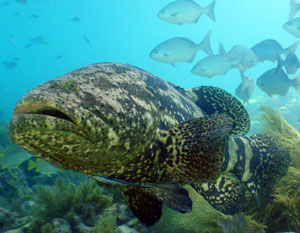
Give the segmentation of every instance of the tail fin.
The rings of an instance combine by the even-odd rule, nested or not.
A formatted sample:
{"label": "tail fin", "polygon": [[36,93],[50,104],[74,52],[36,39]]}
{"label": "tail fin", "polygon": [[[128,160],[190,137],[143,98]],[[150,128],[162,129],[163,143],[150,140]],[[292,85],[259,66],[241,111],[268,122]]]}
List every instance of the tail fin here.
{"label": "tail fin", "polygon": [[294,53],[298,46],[299,42],[300,41],[297,41],[295,42],[286,49],[285,50],[285,55],[287,55],[293,53]]}
{"label": "tail fin", "polygon": [[300,94],[300,75],[298,76],[294,79],[292,81],[292,85]]}
{"label": "tail fin", "polygon": [[289,20],[291,20],[300,9],[300,5],[295,2],[295,0],[290,0],[290,7]]}
{"label": "tail fin", "polygon": [[209,31],[205,36],[199,45],[199,49],[202,50],[209,55],[213,55],[213,54],[210,44],[210,39],[211,31]]}
{"label": "tail fin", "polygon": [[226,52],[222,43],[221,41],[219,44],[219,55],[224,56],[226,55]]}
{"label": "tail fin", "polygon": [[216,0],[215,0],[209,4],[204,10],[204,13],[209,16],[209,17],[212,21],[216,22],[214,11],[215,5]]}
{"label": "tail fin", "polygon": [[276,54],[277,59],[278,63],[277,65],[276,72],[278,72],[282,67],[283,65],[284,67],[284,62],[280,56],[280,54]]}

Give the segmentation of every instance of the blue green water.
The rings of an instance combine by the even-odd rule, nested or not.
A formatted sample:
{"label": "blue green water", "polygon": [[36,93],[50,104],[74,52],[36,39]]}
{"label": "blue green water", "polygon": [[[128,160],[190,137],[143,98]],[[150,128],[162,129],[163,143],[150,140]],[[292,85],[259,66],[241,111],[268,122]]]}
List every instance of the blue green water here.
{"label": "blue green water", "polygon": [[[214,53],[218,53],[219,42],[223,42],[226,52],[236,45],[242,45],[250,48],[259,42],[266,39],[276,39],[285,49],[298,39],[284,30],[282,26],[288,19],[290,5],[288,0],[217,0],[215,8],[216,23],[203,14],[197,24],[174,25],[157,18],[157,14],[170,0],[52,0],[28,0],[23,3],[16,0],[0,0],[0,52],[0,111],[6,121],[10,120],[16,103],[31,89],[42,83],[76,69],[90,64],[102,62],[118,62],[127,63],[144,69],[157,76],[186,89],[204,85],[216,86],[224,89],[233,94],[241,81],[239,69],[232,69],[225,75],[216,76],[211,79],[194,75],[190,71],[195,64],[207,55],[201,51],[197,53],[193,63],[178,63],[176,67],[153,60],[149,56],[150,51],[161,42],[174,37],[186,37],[197,43],[201,41],[207,32],[211,30],[211,46]],[[300,104],[299,94],[291,87],[286,97],[271,98],[256,86],[253,99],[259,100],[255,103],[250,103],[246,107],[250,114],[252,125],[251,133],[261,132],[261,127],[257,122],[256,117],[260,114],[257,103],[273,105],[281,110],[283,114],[295,128],[299,130]],[[254,82],[264,72],[274,67],[278,64],[267,61],[247,70],[245,75],[252,75]],[[28,171],[26,162],[22,168],[29,179],[30,185],[37,183],[44,184],[48,182],[49,177],[43,177],[44,183],[39,180],[32,181],[30,175],[38,176],[39,172]],[[39,36],[45,40],[41,44],[35,44],[29,41]],[[196,0],[203,8],[212,2],[210,0]],[[8,69],[5,64],[14,61],[18,64],[12,69]],[[0,167],[0,173],[8,171]],[[297,74],[289,76],[295,78]]]}
{"label": "blue green water", "polygon": [[[0,110],[4,111],[6,118],[10,117],[15,103],[29,90],[39,84],[72,70],[88,64],[108,61],[128,63],[142,68],[160,77],[185,88],[195,87],[201,85],[213,85],[223,88],[232,93],[240,82],[240,77],[237,69],[233,69],[223,76],[217,76],[212,79],[197,76],[190,73],[191,67],[207,54],[199,52],[192,64],[188,63],[177,64],[176,68],[150,59],[149,52],[157,45],[163,41],[173,37],[181,36],[189,38],[196,43],[200,42],[208,30],[212,30],[211,45],[214,53],[218,53],[218,47],[220,40],[227,51],[236,44],[240,44],[250,48],[257,43],[268,38],[276,39],[285,49],[296,39],[281,28],[288,19],[289,5],[288,0],[267,1],[237,0],[217,1],[215,7],[216,23],[212,22],[206,15],[202,16],[197,24],[174,25],[161,20],[156,17],[159,10],[171,1],[164,0],[152,1],[132,0],[128,1],[120,0],[90,0],[86,1],[74,0],[29,0],[24,4],[11,0],[1,1],[0,13],[1,17],[0,26],[1,30],[0,45],[0,62],[9,61],[16,57],[20,59],[15,69],[7,69],[0,64]],[[266,70],[275,67],[276,63],[264,62],[246,71],[255,79]],[[30,39],[38,35],[42,36],[48,45],[33,45],[29,48],[26,47]],[[212,1],[204,0],[198,2],[202,7],[206,6]],[[72,22],[73,17],[80,17],[80,22]],[[260,90],[256,88],[254,97],[261,94]],[[89,38],[90,46],[85,42],[83,36]],[[32,18],[31,14],[37,14],[39,18]],[[58,55],[61,59],[55,60]]]}

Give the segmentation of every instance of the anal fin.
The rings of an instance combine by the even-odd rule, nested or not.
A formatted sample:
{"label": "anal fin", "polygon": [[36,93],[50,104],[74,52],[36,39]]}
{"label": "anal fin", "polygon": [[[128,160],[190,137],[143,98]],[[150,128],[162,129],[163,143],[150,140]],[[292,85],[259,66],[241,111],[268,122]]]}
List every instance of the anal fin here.
{"label": "anal fin", "polygon": [[142,221],[145,225],[149,226],[153,225],[157,221],[158,221],[162,214],[162,204],[164,204],[168,207],[172,209],[181,213],[186,213],[192,211],[192,201],[189,196],[187,191],[183,188],[178,185],[174,184],[151,184],[148,186],[147,184],[144,188],[134,187],[127,187],[123,189],[123,193],[126,198],[128,204],[135,216]]}
{"label": "anal fin", "polygon": [[200,184],[193,184],[192,187],[206,199],[214,208],[223,213],[227,215],[233,215],[239,212],[245,199],[245,192],[246,190],[244,186],[238,179],[233,176],[229,176],[221,175],[216,182],[212,182]]}
{"label": "anal fin", "polygon": [[144,190],[139,188],[131,187],[123,189],[123,193],[127,201],[128,205],[133,213],[143,224],[147,226],[151,226],[157,222],[160,218],[162,214],[162,202],[157,200]]}

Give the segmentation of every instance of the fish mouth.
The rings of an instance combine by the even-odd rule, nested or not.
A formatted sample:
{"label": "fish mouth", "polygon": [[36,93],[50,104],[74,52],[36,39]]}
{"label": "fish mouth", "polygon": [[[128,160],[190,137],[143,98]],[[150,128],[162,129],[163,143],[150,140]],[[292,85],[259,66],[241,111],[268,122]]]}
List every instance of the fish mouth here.
{"label": "fish mouth", "polygon": [[68,121],[76,125],[76,124],[68,115],[61,111],[57,109],[51,108],[47,108],[46,106],[46,108],[33,111],[27,112],[23,112],[20,114],[34,114],[46,116],[49,116],[57,118]]}
{"label": "fish mouth", "polygon": [[64,111],[50,104],[40,103],[41,102],[37,102],[35,103],[21,104],[16,106],[14,113],[14,117],[15,116],[22,114],[39,115],[39,116],[52,117],[70,122],[71,123],[77,125],[75,119],[72,119],[72,117]]}

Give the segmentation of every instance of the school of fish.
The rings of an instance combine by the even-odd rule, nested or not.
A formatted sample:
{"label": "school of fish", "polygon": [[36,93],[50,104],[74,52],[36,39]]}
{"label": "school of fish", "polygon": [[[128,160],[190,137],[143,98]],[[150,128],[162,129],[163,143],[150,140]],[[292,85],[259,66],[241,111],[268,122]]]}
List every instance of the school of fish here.
{"label": "school of fish", "polygon": [[[191,73],[196,75],[210,78],[220,75],[224,75],[231,69],[237,68],[241,72],[241,84],[235,89],[235,95],[245,103],[249,103],[249,99],[254,95],[255,83],[251,75],[245,75],[244,73],[253,67],[264,61],[278,62],[278,67],[268,70],[256,78],[256,85],[269,96],[279,95],[285,96],[291,86],[300,92],[300,75],[295,78],[290,78],[289,75],[295,75],[300,66],[300,62],[295,52],[298,46],[298,41],[296,41],[286,48],[283,48],[277,40],[269,38],[261,41],[249,48],[242,45],[234,45],[230,50],[226,52],[222,43],[220,42],[219,50],[218,54],[214,54],[210,46],[211,32],[210,30],[204,37],[202,41],[198,44],[187,38],[181,37],[172,38],[162,42],[158,45],[150,52],[149,56],[154,60],[171,65],[175,67],[176,63],[190,63],[194,62],[196,56],[199,50],[200,50],[208,55],[197,62],[191,69]],[[205,14],[214,22],[216,22],[214,10],[216,4],[215,0],[210,3],[207,7],[203,8],[199,4],[192,0],[177,0],[167,5],[160,10],[157,17],[162,20],[174,24],[181,25],[189,23],[198,23],[200,17]],[[295,0],[290,0],[290,7],[289,20],[283,25],[283,29],[295,37],[300,38],[300,18],[293,18],[300,9],[300,3],[295,2]]]}

